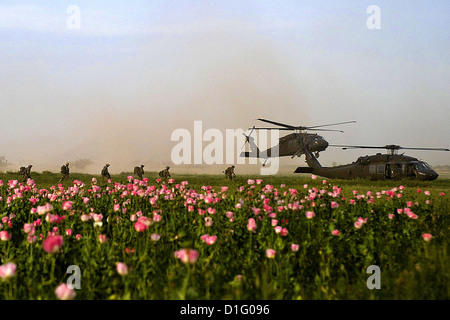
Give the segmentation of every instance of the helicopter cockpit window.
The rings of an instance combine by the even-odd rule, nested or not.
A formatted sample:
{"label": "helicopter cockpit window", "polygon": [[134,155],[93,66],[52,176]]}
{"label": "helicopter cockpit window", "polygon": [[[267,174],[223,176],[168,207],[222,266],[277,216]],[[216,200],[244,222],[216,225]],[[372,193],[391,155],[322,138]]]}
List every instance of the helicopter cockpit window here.
{"label": "helicopter cockpit window", "polygon": [[427,168],[423,165],[424,164],[420,162],[415,165],[415,166],[418,171],[422,171],[426,169]]}
{"label": "helicopter cockpit window", "polygon": [[426,169],[432,170],[431,169],[431,168],[429,164],[425,162],[421,162],[418,164],[420,164]]}

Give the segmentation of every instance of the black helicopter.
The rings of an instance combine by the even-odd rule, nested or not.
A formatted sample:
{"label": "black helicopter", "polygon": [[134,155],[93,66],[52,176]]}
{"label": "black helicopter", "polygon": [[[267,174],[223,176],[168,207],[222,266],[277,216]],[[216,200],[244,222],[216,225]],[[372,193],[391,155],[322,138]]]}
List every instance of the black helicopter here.
{"label": "black helicopter", "polygon": [[[243,134],[246,138],[242,149],[248,141],[251,152],[243,152],[239,155],[242,157],[248,157],[265,158],[266,160],[263,165],[264,166],[267,160],[272,157],[278,157],[291,156],[292,159],[296,156],[300,157],[304,152],[305,147],[307,147],[309,151],[314,153],[317,158],[319,157],[319,152],[326,150],[329,144],[323,137],[315,133],[308,133],[305,131],[329,131],[344,132],[340,130],[320,129],[318,128],[350,123],[356,123],[356,121],[351,121],[329,124],[313,126],[295,126],[260,118],[256,120],[279,126],[278,127],[260,128],[249,128],[250,132],[248,135]],[[279,144],[264,151],[259,150],[258,146],[255,144],[254,139],[251,135],[254,130],[279,130],[296,131],[281,138],[280,137]],[[276,150],[279,152],[274,152]]]}
{"label": "black helicopter", "polygon": [[405,148],[397,145],[375,146],[357,146],[329,145],[335,147],[341,147],[344,149],[362,148],[379,149],[385,149],[389,151],[385,154],[378,153],[374,155],[369,155],[359,157],[354,163],[331,167],[322,167],[316,157],[307,148],[304,151],[308,167],[298,167],[293,173],[310,173],[329,178],[346,179],[353,179],[358,178],[376,180],[404,179],[419,180],[433,180],[437,179],[438,175],[427,163],[416,158],[402,154],[398,155],[398,150],[404,149],[415,150],[440,151],[450,151],[448,148]]}

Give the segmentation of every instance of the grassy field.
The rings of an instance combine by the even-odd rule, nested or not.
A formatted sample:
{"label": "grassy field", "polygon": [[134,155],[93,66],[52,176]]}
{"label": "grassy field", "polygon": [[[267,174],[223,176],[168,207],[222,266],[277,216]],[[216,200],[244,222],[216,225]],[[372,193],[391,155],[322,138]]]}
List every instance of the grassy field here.
{"label": "grassy field", "polygon": [[[81,288],[70,291],[63,298],[86,299],[240,299],[327,299],[449,299],[450,262],[448,249],[450,198],[450,179],[439,179],[431,182],[403,181],[327,180],[309,175],[264,176],[239,176],[232,182],[223,175],[172,175],[174,181],[162,183],[156,173],[146,173],[143,181],[129,179],[130,173],[114,174],[110,183],[92,174],[71,173],[70,178],[58,186],[59,173],[32,173],[34,183],[16,184],[11,180],[22,180],[16,173],[0,173],[0,217],[2,221],[0,248],[0,268],[12,262],[17,268],[12,276],[4,277],[0,271],[0,299],[63,299],[55,290],[68,281],[67,267],[74,264],[81,269]],[[369,289],[369,266],[379,266],[381,289]],[[60,236],[61,243],[56,250],[46,250],[45,241]],[[195,253],[191,260],[184,253]],[[34,236],[27,230],[32,224]],[[50,209],[42,209],[50,203]]]}
{"label": "grassy field", "polygon": [[[196,190],[205,184],[217,188],[224,186],[235,186],[247,183],[247,179],[262,179],[265,183],[277,186],[284,184],[289,187],[294,188],[303,188],[304,183],[311,183],[311,174],[293,174],[268,176],[250,175],[237,175],[235,180],[231,181],[226,179],[225,175],[197,174],[177,174],[172,176],[178,183],[185,180],[189,181],[189,186]],[[317,177],[317,181],[313,182],[319,185],[323,180],[327,180],[335,185],[342,186],[344,194],[349,195],[353,189],[359,190],[364,192],[369,191],[388,189],[402,185],[411,188],[418,188],[431,190],[435,193],[442,192],[450,194],[450,175],[442,174],[436,181],[420,181],[406,180],[384,181],[371,181],[362,179],[346,180]],[[42,173],[34,172],[31,177],[40,188],[47,188],[58,185],[61,174],[47,171]],[[68,187],[73,185],[73,180],[79,180],[85,183],[90,182],[94,176],[100,184],[105,182],[100,175],[81,173],[74,172],[70,174],[70,178],[62,182],[63,186]],[[6,181],[11,180],[15,180],[22,181],[22,176],[16,173],[9,172],[5,173],[0,172],[0,180]],[[126,183],[129,176],[133,176],[132,172],[125,172],[111,176],[113,182]],[[143,176],[153,183],[159,178],[157,172],[148,172]]]}

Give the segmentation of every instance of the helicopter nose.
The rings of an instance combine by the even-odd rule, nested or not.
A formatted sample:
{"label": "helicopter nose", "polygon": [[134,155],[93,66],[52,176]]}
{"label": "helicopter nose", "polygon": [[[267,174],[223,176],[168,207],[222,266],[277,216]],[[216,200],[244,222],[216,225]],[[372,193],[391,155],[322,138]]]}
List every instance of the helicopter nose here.
{"label": "helicopter nose", "polygon": [[429,173],[429,180],[435,180],[437,179],[439,175],[433,170]]}

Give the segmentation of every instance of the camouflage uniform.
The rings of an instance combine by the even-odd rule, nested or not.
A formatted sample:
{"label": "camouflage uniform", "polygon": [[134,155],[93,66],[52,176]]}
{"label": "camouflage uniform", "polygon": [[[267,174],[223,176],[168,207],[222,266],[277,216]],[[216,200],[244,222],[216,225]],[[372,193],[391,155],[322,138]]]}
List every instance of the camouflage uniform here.
{"label": "camouflage uniform", "polygon": [[62,182],[64,179],[69,177],[70,170],[69,167],[69,163],[67,162],[66,164],[61,167],[61,171],[60,171],[63,176],[62,177],[59,181],[60,182]]}
{"label": "camouflage uniform", "polygon": [[27,179],[31,178],[31,169],[32,165],[27,166],[29,167],[20,167],[19,174],[21,174],[23,177],[23,181],[27,181]]}
{"label": "camouflage uniform", "polygon": [[228,179],[232,180],[235,175],[234,170],[235,166],[233,164],[232,166],[227,168],[224,172]]}
{"label": "camouflage uniform", "polygon": [[31,179],[31,171],[32,165],[29,165],[26,169],[26,173],[25,173],[26,175],[26,179]]}
{"label": "camouflage uniform", "polygon": [[159,172],[159,176],[163,178],[163,179],[167,179],[168,177],[172,177],[171,176],[169,172],[170,167],[169,166],[165,166],[167,167]]}
{"label": "camouflage uniform", "polygon": [[144,169],[144,165],[139,166],[141,167],[135,167],[134,170],[134,174],[138,175],[139,179],[141,180],[143,179]]}
{"label": "camouflage uniform", "polygon": [[111,165],[107,164],[103,167],[103,168],[101,172],[102,177],[108,179],[108,181],[111,177],[110,178],[110,173],[108,171],[108,167]]}

